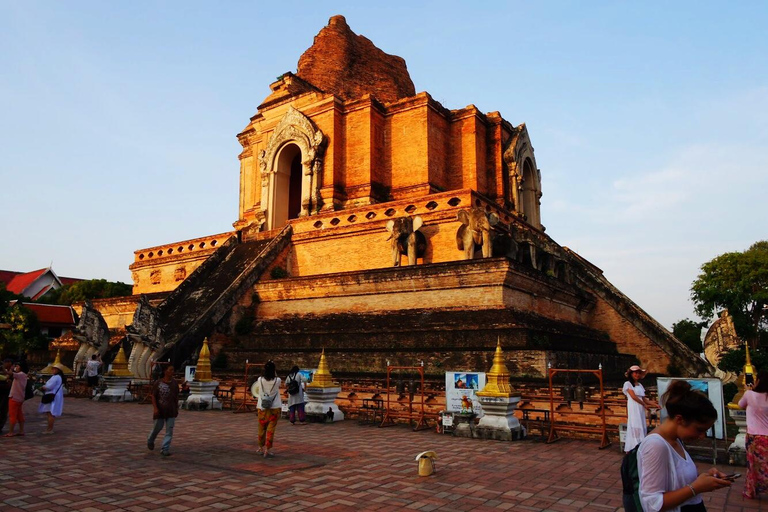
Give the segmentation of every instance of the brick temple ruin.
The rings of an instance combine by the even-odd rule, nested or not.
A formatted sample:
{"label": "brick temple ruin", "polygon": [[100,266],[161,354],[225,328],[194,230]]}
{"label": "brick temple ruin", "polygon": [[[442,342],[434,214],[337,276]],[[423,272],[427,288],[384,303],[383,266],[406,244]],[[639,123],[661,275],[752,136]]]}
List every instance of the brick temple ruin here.
{"label": "brick temple ruin", "polygon": [[608,281],[599,268],[546,235],[540,212],[542,177],[526,125],[512,125],[497,112],[483,113],[473,105],[451,111],[413,86],[404,59],[384,53],[368,39],[353,32],[342,16],[333,16],[299,60],[297,72],[282,73],[241,133],[239,212],[233,231],[137,250],[131,266],[134,296],[93,302],[112,331],[124,329],[133,346],[130,358],[134,375],[141,376],[150,360],[169,357],[177,367],[194,360],[205,336],[211,340],[214,354],[224,350],[232,368],[241,368],[244,361],[274,360],[280,368],[313,367],[323,346],[336,375],[381,375],[387,364],[423,364],[436,377],[446,370],[481,370],[489,368],[499,339],[513,377],[543,377],[547,366],[596,368],[600,364],[614,378],[636,361],[656,373],[666,374],[672,367],[687,375],[707,374],[713,369]]}

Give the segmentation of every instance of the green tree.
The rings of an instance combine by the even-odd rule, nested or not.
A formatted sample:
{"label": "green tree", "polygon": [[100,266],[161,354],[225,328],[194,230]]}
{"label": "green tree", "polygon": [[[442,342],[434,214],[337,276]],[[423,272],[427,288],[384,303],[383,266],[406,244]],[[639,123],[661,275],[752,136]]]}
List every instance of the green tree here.
{"label": "green tree", "polygon": [[81,281],[50,291],[37,300],[41,303],[69,305],[75,302],[80,302],[85,300],[126,296],[132,294],[132,286],[121,282],[110,282],[104,279],[94,279]]}
{"label": "green tree", "polygon": [[8,355],[13,354],[20,354],[25,351],[37,349],[46,348],[47,344],[45,337],[41,335],[38,320],[36,314],[30,309],[25,307],[20,304],[15,305],[7,308],[0,319],[0,322],[10,324],[10,329],[0,330],[0,353]]}
{"label": "green tree", "polygon": [[713,317],[718,311],[727,308],[734,319],[734,324],[738,335],[750,342],[751,346],[756,347],[759,338],[765,335],[764,309],[768,301],[768,241],[761,241],[754,244],[746,251],[725,253],[702,265],[700,274],[692,284],[691,293],[696,313],[702,318],[708,319]]}
{"label": "green tree", "polygon": [[707,322],[695,322],[687,318],[677,322],[672,325],[672,329],[674,336],[685,344],[695,352],[698,353],[702,352],[703,348],[701,337],[701,329],[706,326]]}
{"label": "green tree", "polygon": [[[718,368],[724,371],[728,371],[741,374],[746,361],[745,347],[741,347],[733,349],[725,353],[718,364]],[[752,364],[758,370],[768,370],[768,352],[761,350],[750,350],[750,356]]]}

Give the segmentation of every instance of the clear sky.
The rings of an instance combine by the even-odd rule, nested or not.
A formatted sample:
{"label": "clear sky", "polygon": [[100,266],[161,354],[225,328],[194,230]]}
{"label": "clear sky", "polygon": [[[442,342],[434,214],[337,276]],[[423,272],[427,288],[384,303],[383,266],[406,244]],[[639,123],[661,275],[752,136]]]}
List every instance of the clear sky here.
{"label": "clear sky", "polygon": [[476,2],[363,2],[27,1],[0,1],[0,269],[27,271],[52,265],[58,275],[129,281],[133,250],[231,230],[237,216],[239,171],[237,138],[278,75],[296,69],[298,58],[333,14],[344,14],[352,30],[371,39],[381,50],[404,57],[417,91],[426,91],[450,109],[474,104],[484,112],[499,111],[511,124],[527,123],[543,178],[542,219],[548,234],[603,269],[608,279],[665,326],[693,314],[688,292],[701,264],[722,252],[742,250],[768,235],[768,2]]}

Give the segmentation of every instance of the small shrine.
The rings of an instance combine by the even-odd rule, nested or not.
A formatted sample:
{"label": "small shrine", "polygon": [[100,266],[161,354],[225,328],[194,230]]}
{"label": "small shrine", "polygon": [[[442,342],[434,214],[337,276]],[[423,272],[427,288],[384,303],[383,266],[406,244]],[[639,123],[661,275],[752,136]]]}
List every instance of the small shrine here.
{"label": "small shrine", "polygon": [[482,390],[476,393],[477,398],[481,405],[484,413],[477,426],[474,430],[474,437],[502,440],[515,440],[525,437],[525,430],[520,424],[519,420],[515,417],[514,412],[521,398],[519,393],[515,392],[509,384],[510,373],[505,363],[500,341],[498,339],[492,367],[486,374],[486,384]]}
{"label": "small shrine", "polygon": [[45,367],[44,369],[40,370],[39,374],[44,375],[53,375],[53,367],[58,367],[62,369],[64,375],[69,376],[74,374],[74,371],[61,363],[61,359],[60,350],[57,350],[56,356],[54,362]]}
{"label": "small shrine", "polygon": [[222,409],[222,405],[215,395],[215,391],[219,384],[218,381],[213,380],[211,370],[210,351],[207,338],[205,338],[198,357],[197,365],[193,381],[189,382],[190,394],[185,403],[185,408],[191,410]]}
{"label": "small shrine", "polygon": [[341,386],[333,381],[323,349],[318,366],[311,383],[307,384],[305,391],[307,402],[305,406],[305,410],[307,414],[316,416],[320,415],[333,416],[332,421],[340,421],[344,419],[344,413],[340,411],[335,402],[337,396],[341,390]]}
{"label": "small shrine", "polygon": [[128,401],[132,401],[133,397],[128,388],[131,383],[133,376],[128,367],[128,362],[122,344],[117,354],[111,365],[111,369],[103,377],[106,387],[105,391],[101,394],[94,397],[94,400],[114,402]]}

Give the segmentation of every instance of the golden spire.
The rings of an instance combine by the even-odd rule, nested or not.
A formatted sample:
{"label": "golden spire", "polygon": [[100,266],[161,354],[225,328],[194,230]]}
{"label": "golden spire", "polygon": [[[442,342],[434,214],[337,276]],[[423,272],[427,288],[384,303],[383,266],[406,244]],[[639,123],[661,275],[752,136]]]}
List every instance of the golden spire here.
{"label": "golden spire", "polygon": [[212,380],[210,356],[210,351],[208,345],[208,341],[206,337],[201,348],[198,359],[194,379],[195,381],[204,382],[211,382]]}
{"label": "golden spire", "polygon": [[70,375],[74,373],[73,370],[67,367],[61,363],[60,354],[60,348],[57,352],[55,359],[53,363],[49,365],[39,372],[41,374],[49,375],[53,373],[53,367],[58,366],[61,371],[66,375]]}
{"label": "golden spire", "polygon": [[333,382],[331,373],[330,372],[323,349],[321,355],[317,370],[314,375],[312,382],[307,385],[307,387],[315,387],[322,388],[337,387],[337,385]]}
{"label": "golden spire", "polygon": [[108,375],[118,377],[131,377],[132,374],[128,368],[128,365],[124,350],[123,349],[122,343],[120,343],[120,347],[118,352],[115,358],[112,363],[112,368]]}
{"label": "golden spire", "polygon": [[753,383],[756,374],[756,370],[752,364],[749,352],[749,344],[745,340],[746,362],[743,368],[742,374],[737,383],[738,391],[731,402],[727,406],[732,409],[738,409],[738,403],[747,389],[747,375],[752,376]]}
{"label": "golden spire", "polygon": [[477,396],[500,397],[509,397],[515,394],[509,383],[510,373],[506,366],[499,337],[493,360],[493,365],[486,375],[486,384],[482,391],[477,392]]}

